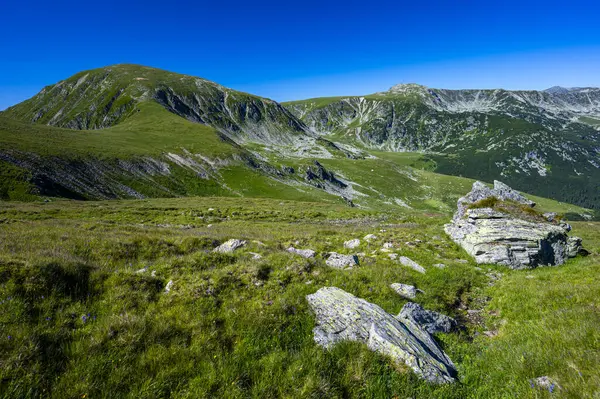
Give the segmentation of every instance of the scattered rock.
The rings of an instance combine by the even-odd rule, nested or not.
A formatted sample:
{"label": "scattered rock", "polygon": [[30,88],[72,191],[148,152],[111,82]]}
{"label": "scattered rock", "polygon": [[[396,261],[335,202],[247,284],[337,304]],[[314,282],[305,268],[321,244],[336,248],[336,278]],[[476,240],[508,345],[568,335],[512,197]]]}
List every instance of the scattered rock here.
{"label": "scattered rock", "polygon": [[413,369],[416,374],[432,383],[447,383],[454,382],[457,374],[454,364],[438,345],[430,334],[412,321],[407,319],[399,319],[389,314],[378,306],[356,297],[338,288],[332,287],[325,287],[320,289],[315,293],[307,296],[307,300],[316,317],[317,324],[313,331],[315,342],[323,347],[329,348],[341,341],[347,340],[365,343],[370,349],[391,357],[394,362],[401,364],[405,364]]}
{"label": "scattered rock", "polygon": [[326,264],[331,267],[341,269],[350,269],[359,264],[358,256],[354,255],[345,255],[333,252],[331,252],[330,255],[326,261]]}
{"label": "scattered rock", "polygon": [[216,248],[215,247],[214,252],[227,253],[231,253],[236,250],[246,245],[247,241],[243,240],[235,239],[230,239]]}
{"label": "scattered rock", "polygon": [[490,263],[504,265],[514,269],[534,268],[540,265],[560,265],[573,254],[582,253],[581,240],[574,237],[570,240],[567,235],[567,226],[544,222],[535,222],[522,219],[507,213],[490,208],[479,208],[469,209],[469,205],[487,198],[496,197],[503,200],[507,199],[531,206],[536,204],[497,180],[492,190],[479,182],[475,182],[470,193],[458,200],[458,209],[451,223],[445,225],[445,230],[452,240],[463,247],[479,263]]}
{"label": "scattered rock", "polygon": [[408,257],[402,256],[397,260],[403,265],[409,267],[414,270],[420,273],[426,273],[426,269],[425,269],[420,265]]}
{"label": "scattered rock", "polygon": [[435,263],[437,264],[433,264],[432,266],[440,269],[446,268],[446,265],[442,263]]}
{"label": "scattered rock", "polygon": [[138,269],[135,273],[139,274],[144,273],[149,269],[146,267],[145,267],[141,269]]}
{"label": "scattered rock", "polygon": [[462,259],[455,259],[455,262],[463,264],[467,264],[468,262],[468,260]]}
{"label": "scattered rock", "polygon": [[354,239],[344,242],[344,247],[348,249],[353,249],[359,246],[360,244],[360,240],[358,239]]}
{"label": "scattered rock", "polygon": [[538,377],[530,380],[531,388],[536,387],[547,390],[552,393],[558,390],[562,390],[562,387],[553,379],[547,376]]}
{"label": "scattered rock", "polygon": [[423,328],[431,334],[443,332],[444,333],[449,333],[457,327],[457,323],[456,320],[450,317],[431,310],[427,310],[417,303],[410,302],[405,304],[397,317],[401,319],[405,319],[410,320]]}
{"label": "scattered rock", "polygon": [[383,244],[383,248],[385,249],[389,249],[393,248],[393,244],[391,242],[387,242]]}
{"label": "scattered rock", "polygon": [[411,300],[415,299],[418,292],[424,293],[423,292],[423,291],[416,288],[416,287],[409,285],[398,283],[392,283],[390,286],[393,290],[401,296],[407,299],[411,299]]}
{"label": "scattered rock", "polygon": [[556,213],[554,212],[546,212],[548,213],[544,213],[543,216],[549,222],[553,222],[556,218]]}
{"label": "scattered rock", "polygon": [[167,294],[171,291],[173,284],[173,280],[169,280],[169,281],[166,285],[164,291],[165,294]]}
{"label": "scattered rock", "polygon": [[252,255],[252,259],[257,260],[258,260],[262,259],[262,255],[258,253],[252,252],[248,252]]}
{"label": "scattered rock", "polygon": [[373,234],[368,234],[363,238],[367,241],[369,241],[377,239],[377,236]]}
{"label": "scattered rock", "polygon": [[313,258],[316,254],[317,253],[313,250],[309,249],[297,249],[292,246],[287,249],[288,252],[296,254],[301,256],[305,258]]}
{"label": "scattered rock", "polygon": [[389,255],[388,253],[388,257],[392,260],[396,260],[398,258],[398,254],[394,253],[390,253]]}

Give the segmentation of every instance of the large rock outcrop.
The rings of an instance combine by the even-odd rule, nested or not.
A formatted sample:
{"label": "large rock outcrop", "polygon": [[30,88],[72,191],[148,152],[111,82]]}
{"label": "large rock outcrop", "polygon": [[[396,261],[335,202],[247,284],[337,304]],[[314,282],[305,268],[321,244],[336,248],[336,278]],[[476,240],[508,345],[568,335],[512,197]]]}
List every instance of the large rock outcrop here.
{"label": "large rock outcrop", "polygon": [[[525,211],[530,207],[534,207],[534,203],[501,182],[495,181],[493,190],[480,182],[475,182],[471,192],[458,200],[458,208],[451,223],[445,225],[445,231],[456,243],[460,245],[479,263],[488,263],[504,265],[514,269],[532,268],[543,265],[559,265],[564,263],[566,259],[584,251],[581,246],[581,239],[576,237],[568,237],[569,225],[565,223],[549,222],[544,217],[536,217],[535,213]],[[507,210],[494,208],[495,201],[503,201],[516,210],[520,205],[523,216],[516,215]],[[479,207],[482,203],[490,207]]]}
{"label": "large rock outcrop", "polygon": [[454,382],[456,375],[456,370],[454,365],[447,355],[443,352],[429,332],[413,320],[395,317],[376,305],[354,296],[336,287],[325,287],[320,289],[315,293],[307,296],[308,302],[316,316],[317,324],[313,331],[315,342],[323,347],[328,348],[341,341],[345,340],[356,341],[366,343],[370,349],[381,353],[390,356],[395,362],[405,364],[414,370],[417,375],[433,383],[445,383]]}

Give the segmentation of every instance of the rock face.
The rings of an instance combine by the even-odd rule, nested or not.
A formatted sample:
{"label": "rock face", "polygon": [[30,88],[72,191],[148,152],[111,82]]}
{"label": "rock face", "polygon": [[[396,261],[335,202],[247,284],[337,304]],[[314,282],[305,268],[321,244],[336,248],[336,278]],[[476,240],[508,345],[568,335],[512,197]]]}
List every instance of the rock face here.
{"label": "rock face", "polygon": [[289,247],[287,250],[288,252],[296,254],[301,256],[305,258],[313,258],[316,254],[317,253],[313,250],[309,249],[297,249],[293,247]]}
{"label": "rock face", "polygon": [[449,333],[457,327],[457,322],[452,318],[434,311],[427,310],[417,303],[410,302],[406,303],[397,317],[401,319],[409,320],[419,325],[431,334],[440,332]]}
{"label": "rock face", "polygon": [[358,256],[354,255],[345,255],[333,252],[332,252],[329,257],[326,261],[326,264],[331,267],[341,269],[350,269],[359,264]]}
{"label": "rock face", "polygon": [[338,342],[347,340],[365,343],[370,349],[389,356],[396,362],[411,367],[417,375],[433,383],[447,383],[455,381],[456,369],[449,357],[442,351],[433,338],[427,331],[411,320],[407,319],[399,319],[389,314],[378,306],[356,297],[340,289],[333,287],[325,287],[320,289],[314,294],[307,296],[308,302],[316,317],[317,324],[313,331],[315,342],[325,348],[329,348]]}
{"label": "rock face", "polygon": [[236,250],[246,245],[247,242],[244,240],[234,239],[230,239],[213,250],[216,252],[225,253],[231,253]]}
{"label": "rock face", "polygon": [[581,247],[581,240],[574,237],[570,238],[566,235],[571,228],[565,223],[561,224],[525,220],[505,212],[489,208],[468,208],[472,204],[488,198],[495,197],[500,200],[508,200],[529,206],[536,205],[500,182],[496,181],[492,190],[479,182],[475,182],[471,192],[458,200],[458,209],[451,223],[445,225],[445,231],[456,243],[460,245],[479,263],[488,263],[504,265],[514,269],[533,268],[542,265],[562,265],[568,257],[572,257],[583,251]]}

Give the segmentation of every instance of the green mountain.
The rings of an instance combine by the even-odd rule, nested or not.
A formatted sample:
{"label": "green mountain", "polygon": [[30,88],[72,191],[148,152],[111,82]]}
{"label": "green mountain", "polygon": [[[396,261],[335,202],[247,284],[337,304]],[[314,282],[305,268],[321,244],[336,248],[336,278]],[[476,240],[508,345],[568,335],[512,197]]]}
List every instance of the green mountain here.
{"label": "green mountain", "polygon": [[310,99],[284,104],[317,134],[365,148],[396,152],[415,151],[427,154],[437,172],[486,180],[500,179],[519,189],[545,196],[596,208],[600,202],[600,132],[597,124],[600,119],[600,89],[586,88],[538,91],[474,90],[438,90],[412,84],[395,86],[386,92],[360,97]]}
{"label": "green mountain", "polygon": [[442,188],[442,182],[461,181],[454,186],[461,189],[471,184],[459,176],[491,181],[498,178],[523,191],[595,209],[600,202],[600,133],[596,124],[600,110],[598,89],[553,89],[547,92],[511,92],[500,90],[435,90],[416,85],[399,85],[386,92],[363,97],[314,99],[284,104],[230,89],[204,79],[137,65],[117,65],[83,72],[45,88],[35,96],[0,113],[0,197],[18,200],[46,196],[90,199],[164,197],[198,195],[263,196],[278,198],[324,199],[362,206],[452,207],[460,190]]}

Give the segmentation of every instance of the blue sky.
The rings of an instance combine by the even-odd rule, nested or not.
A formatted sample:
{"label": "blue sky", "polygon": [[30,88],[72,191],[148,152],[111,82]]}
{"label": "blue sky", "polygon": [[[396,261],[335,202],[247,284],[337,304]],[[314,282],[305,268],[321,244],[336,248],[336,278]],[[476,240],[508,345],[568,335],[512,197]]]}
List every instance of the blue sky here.
{"label": "blue sky", "polygon": [[542,89],[551,86],[600,86],[600,30],[597,25],[600,6],[591,1],[514,1],[494,2],[463,0],[433,1],[265,1],[112,1],[95,2],[7,0],[0,5],[0,110],[29,97],[46,85],[54,83],[79,71],[119,63],[137,63],[203,77],[233,88],[283,101],[318,96],[365,94],[385,90],[394,84],[414,82],[433,87],[452,88],[473,88]]}

